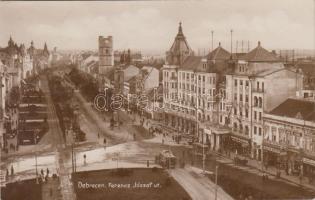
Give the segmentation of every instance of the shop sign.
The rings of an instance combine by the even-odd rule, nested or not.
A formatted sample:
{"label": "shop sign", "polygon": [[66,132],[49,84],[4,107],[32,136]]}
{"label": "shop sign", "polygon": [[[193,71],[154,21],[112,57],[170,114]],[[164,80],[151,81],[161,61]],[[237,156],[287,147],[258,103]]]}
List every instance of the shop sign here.
{"label": "shop sign", "polygon": [[232,136],[232,138],[231,136],[232,140],[246,145],[250,145],[248,143],[248,141],[242,139]]}
{"label": "shop sign", "polygon": [[314,166],[315,166],[315,160],[312,160],[307,158],[303,158],[303,163],[308,164]]}
{"label": "shop sign", "polygon": [[280,153],[280,150],[270,147],[266,146],[263,146],[263,150],[264,149],[268,151],[270,151],[276,153]]}

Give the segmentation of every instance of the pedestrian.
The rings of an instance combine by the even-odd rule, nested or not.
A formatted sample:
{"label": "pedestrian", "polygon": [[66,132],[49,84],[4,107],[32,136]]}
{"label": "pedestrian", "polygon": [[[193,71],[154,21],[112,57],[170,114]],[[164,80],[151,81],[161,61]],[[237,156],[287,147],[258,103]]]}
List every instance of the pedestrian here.
{"label": "pedestrian", "polygon": [[41,169],[41,174],[44,175],[44,171],[45,170]]}
{"label": "pedestrian", "polygon": [[105,137],[103,141],[104,145],[106,145],[106,141],[107,143],[106,139]]}
{"label": "pedestrian", "polygon": [[47,167],[46,171],[47,177],[49,174],[49,169]]}
{"label": "pedestrian", "polygon": [[14,169],[12,165],[11,166],[11,174],[13,177],[14,173]]}
{"label": "pedestrian", "polygon": [[84,160],[84,164],[86,164],[86,154],[83,155]]}
{"label": "pedestrian", "polygon": [[6,167],[6,177],[10,176],[9,175],[9,171]]}
{"label": "pedestrian", "polygon": [[164,139],[162,139],[162,144],[164,144]]}
{"label": "pedestrian", "polygon": [[98,138],[100,138],[99,132],[97,135],[98,135]]}
{"label": "pedestrian", "polygon": [[149,160],[147,160],[147,167],[149,167]]}

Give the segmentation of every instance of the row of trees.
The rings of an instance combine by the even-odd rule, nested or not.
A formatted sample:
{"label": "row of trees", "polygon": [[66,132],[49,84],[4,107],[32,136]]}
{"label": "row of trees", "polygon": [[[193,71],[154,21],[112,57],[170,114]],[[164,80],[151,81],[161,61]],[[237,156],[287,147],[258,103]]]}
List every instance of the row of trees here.
{"label": "row of trees", "polygon": [[89,74],[81,72],[75,67],[73,67],[68,75],[68,76],[73,83],[75,84],[76,88],[79,88],[82,93],[88,101],[93,101],[98,92],[98,86],[97,82],[94,77]]}
{"label": "row of trees", "polygon": [[61,77],[54,75],[50,75],[48,81],[49,79],[49,85],[52,96],[56,109],[57,117],[58,115],[60,125],[65,137],[65,133],[66,129],[70,129],[71,124],[76,134],[76,140],[79,141],[84,141],[85,139],[85,133],[81,130],[76,118],[77,117],[75,114],[75,109],[72,104],[73,100],[72,98],[73,94],[73,89],[65,85]]}

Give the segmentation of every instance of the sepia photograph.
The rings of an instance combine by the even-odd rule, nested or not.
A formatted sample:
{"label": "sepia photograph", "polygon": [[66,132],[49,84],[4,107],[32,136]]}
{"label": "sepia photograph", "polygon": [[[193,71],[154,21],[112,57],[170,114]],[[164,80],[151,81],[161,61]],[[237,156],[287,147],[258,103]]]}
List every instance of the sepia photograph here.
{"label": "sepia photograph", "polygon": [[125,0],[110,0],[106,1],[0,1],[0,200],[315,200],[315,0]]}

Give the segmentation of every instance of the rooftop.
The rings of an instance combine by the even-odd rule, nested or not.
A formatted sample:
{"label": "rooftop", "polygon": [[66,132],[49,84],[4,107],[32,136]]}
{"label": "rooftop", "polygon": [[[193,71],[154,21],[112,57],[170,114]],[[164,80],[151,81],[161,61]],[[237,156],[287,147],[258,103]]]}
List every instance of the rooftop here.
{"label": "rooftop", "polygon": [[228,51],[221,47],[221,43],[218,44],[220,45],[206,56],[208,60],[227,60],[229,59],[231,54]]}
{"label": "rooftop", "polygon": [[279,60],[275,55],[262,47],[260,42],[258,42],[258,46],[251,51],[249,52],[244,56],[239,59],[245,60],[249,62],[278,62]]}
{"label": "rooftop", "polygon": [[269,114],[292,118],[301,119],[309,121],[315,121],[315,102],[313,101],[308,101],[306,100],[289,98],[282,103],[271,111]]}

